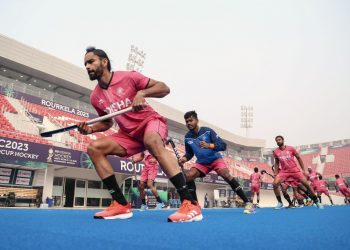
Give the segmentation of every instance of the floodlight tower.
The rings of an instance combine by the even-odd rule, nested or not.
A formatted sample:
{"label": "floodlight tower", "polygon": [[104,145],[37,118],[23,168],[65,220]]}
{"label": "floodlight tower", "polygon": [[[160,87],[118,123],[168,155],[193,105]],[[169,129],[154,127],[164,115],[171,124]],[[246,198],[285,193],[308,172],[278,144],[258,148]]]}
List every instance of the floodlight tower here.
{"label": "floodlight tower", "polygon": [[253,107],[251,106],[241,106],[241,128],[245,128],[246,130],[246,137],[250,136],[249,135],[249,128],[252,128],[253,126]]}
{"label": "floodlight tower", "polygon": [[126,67],[127,70],[133,70],[138,72],[142,72],[143,67],[145,59],[146,53],[142,50],[141,50],[137,47],[133,45],[131,45],[130,51]]}

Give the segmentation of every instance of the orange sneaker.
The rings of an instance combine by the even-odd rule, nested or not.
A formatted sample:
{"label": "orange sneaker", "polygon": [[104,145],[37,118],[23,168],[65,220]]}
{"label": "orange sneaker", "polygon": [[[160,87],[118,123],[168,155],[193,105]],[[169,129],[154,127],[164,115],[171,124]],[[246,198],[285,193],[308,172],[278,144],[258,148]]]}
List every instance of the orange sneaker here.
{"label": "orange sneaker", "polygon": [[128,204],[124,206],[115,201],[113,201],[109,207],[108,207],[104,210],[100,212],[98,212],[94,215],[94,219],[127,219],[132,217],[133,215],[131,209],[131,205],[129,202]]}
{"label": "orange sneaker", "polygon": [[176,212],[168,217],[168,222],[186,222],[201,221],[203,218],[201,211],[201,209],[198,203],[195,204],[197,205],[192,204],[190,200],[184,200],[177,212]]}

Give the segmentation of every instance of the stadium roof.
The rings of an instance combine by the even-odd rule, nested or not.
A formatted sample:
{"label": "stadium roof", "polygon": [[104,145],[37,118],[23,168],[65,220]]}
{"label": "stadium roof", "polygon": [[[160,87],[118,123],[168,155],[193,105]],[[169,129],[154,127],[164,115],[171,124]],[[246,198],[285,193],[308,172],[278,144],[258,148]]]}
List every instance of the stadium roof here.
{"label": "stadium roof", "polygon": [[[88,102],[90,94],[96,83],[90,81],[84,69],[41,51],[26,45],[0,34],[0,65],[4,70],[9,69],[8,75],[13,70],[27,76],[26,80],[31,82],[31,84],[41,88],[45,88],[73,98]],[[248,147],[259,148],[265,147],[265,140],[242,137],[201,120],[201,126],[208,126],[214,129],[225,140],[236,144]],[[157,111],[168,118],[170,124],[174,129],[178,128],[181,133],[185,128],[182,112],[152,99],[149,102]],[[48,81],[51,85],[49,89],[47,85]]]}

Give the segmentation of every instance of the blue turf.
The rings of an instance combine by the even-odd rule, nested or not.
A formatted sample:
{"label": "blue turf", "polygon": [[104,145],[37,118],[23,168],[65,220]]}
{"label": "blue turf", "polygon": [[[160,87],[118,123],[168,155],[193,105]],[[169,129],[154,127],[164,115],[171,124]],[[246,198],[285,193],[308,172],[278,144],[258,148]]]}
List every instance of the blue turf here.
{"label": "blue turf", "polygon": [[125,249],[205,249],[273,249],[350,249],[350,207],[342,206],[326,207],[323,211],[313,207],[298,209],[285,209],[276,211],[272,209],[259,209],[255,215],[244,215],[241,209],[225,209],[203,210],[204,220],[200,222],[190,223],[166,223],[167,216],[174,211],[169,210],[157,211],[134,211],[134,218],[127,220],[93,220],[94,210],[58,210],[24,209],[0,209],[0,249]]}

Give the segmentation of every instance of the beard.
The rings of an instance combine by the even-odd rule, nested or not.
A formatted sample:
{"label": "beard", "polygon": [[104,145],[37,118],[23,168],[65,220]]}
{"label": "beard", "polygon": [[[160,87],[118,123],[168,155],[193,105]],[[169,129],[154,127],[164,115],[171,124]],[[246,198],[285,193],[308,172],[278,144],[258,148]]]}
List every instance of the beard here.
{"label": "beard", "polygon": [[100,79],[102,77],[103,71],[102,65],[101,65],[97,68],[96,69],[96,70],[88,72],[89,77],[91,81]]}

